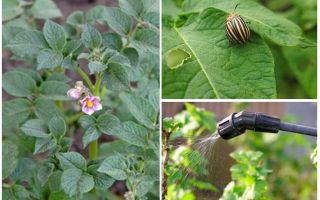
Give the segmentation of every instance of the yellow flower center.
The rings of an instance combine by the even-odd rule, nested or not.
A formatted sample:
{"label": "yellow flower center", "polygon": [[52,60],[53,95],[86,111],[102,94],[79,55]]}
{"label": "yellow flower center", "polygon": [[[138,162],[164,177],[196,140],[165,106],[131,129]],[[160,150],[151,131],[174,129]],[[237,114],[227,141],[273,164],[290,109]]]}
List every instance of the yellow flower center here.
{"label": "yellow flower center", "polygon": [[91,107],[93,107],[93,102],[91,101],[87,101],[86,104],[86,106],[90,108]]}

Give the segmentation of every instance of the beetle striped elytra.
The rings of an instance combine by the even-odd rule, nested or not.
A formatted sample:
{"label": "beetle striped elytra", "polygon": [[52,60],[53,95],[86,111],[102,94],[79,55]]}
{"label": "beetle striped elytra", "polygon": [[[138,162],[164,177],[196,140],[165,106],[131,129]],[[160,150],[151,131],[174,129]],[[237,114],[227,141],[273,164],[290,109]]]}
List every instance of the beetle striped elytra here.
{"label": "beetle striped elytra", "polygon": [[[245,22],[239,14],[234,13],[230,15],[229,15],[226,20],[224,24],[225,28],[226,34],[230,42],[241,44],[242,44],[246,43],[249,39],[251,34],[249,28]],[[236,9],[238,5],[234,8]]]}

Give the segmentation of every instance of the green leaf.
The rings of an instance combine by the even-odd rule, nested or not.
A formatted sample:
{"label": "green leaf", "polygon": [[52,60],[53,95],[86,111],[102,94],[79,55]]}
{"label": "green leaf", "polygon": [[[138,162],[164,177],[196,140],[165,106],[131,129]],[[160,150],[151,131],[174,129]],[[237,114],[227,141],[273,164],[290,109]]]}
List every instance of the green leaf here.
{"label": "green leaf", "polygon": [[70,149],[73,142],[72,138],[65,137],[61,139],[60,144],[61,147],[60,152],[68,152]]}
{"label": "green leaf", "polygon": [[48,150],[52,150],[56,145],[56,143],[52,138],[46,137],[48,138],[37,138],[36,140],[34,154],[42,153],[48,151]]}
{"label": "green leaf", "polygon": [[7,0],[3,0],[2,5],[3,6],[2,11],[2,21],[7,21],[16,17],[22,14],[23,12],[23,10],[19,5],[18,1]]}
{"label": "green leaf", "polygon": [[19,56],[20,57],[35,56],[43,49],[47,48],[49,46],[48,45],[42,33],[38,31],[32,30],[26,30],[16,35],[13,40],[11,40],[9,44],[7,46],[14,54]]}
{"label": "green leaf", "polygon": [[37,84],[43,82],[43,80],[40,74],[34,69],[29,68],[25,68],[21,67],[23,68],[18,68],[15,70],[20,71],[30,76],[36,83]]}
{"label": "green leaf", "polygon": [[55,168],[54,164],[52,163],[45,163],[41,165],[37,174],[37,177],[41,184],[41,186],[44,186],[48,181],[50,176],[52,175]]}
{"label": "green leaf", "polygon": [[159,0],[142,0],[144,6],[144,10],[147,12],[159,12],[160,9],[159,8],[160,5]]}
{"label": "green leaf", "polygon": [[67,76],[64,74],[57,72],[55,74],[55,72],[49,76],[46,80],[47,81],[56,81],[66,83],[71,81],[72,79]]}
{"label": "green leaf", "polygon": [[121,124],[119,119],[113,115],[108,113],[104,113],[106,114],[99,115],[96,121],[97,125],[97,126],[102,132],[106,134],[110,134],[112,135],[119,131],[119,128],[121,128]]}
{"label": "green leaf", "polygon": [[160,101],[159,103],[160,96],[160,92],[157,88],[157,90],[150,91],[152,92],[149,94],[148,98],[150,102],[153,106],[155,110],[159,110],[160,106],[159,107]]}
{"label": "green leaf", "polygon": [[78,64],[72,57],[73,56],[68,56],[64,58],[61,64],[61,67],[66,69],[75,70],[77,68]]}
{"label": "green leaf", "polygon": [[34,173],[29,173],[35,171],[37,167],[35,162],[32,160],[28,158],[26,158],[20,157],[18,160],[18,164],[13,172],[10,176],[10,178],[16,182],[28,181],[32,178],[33,178]]}
{"label": "green leaf", "polygon": [[71,13],[68,17],[66,21],[66,23],[67,23],[75,27],[76,27],[83,24],[84,22],[84,12],[80,11],[75,11]]}
{"label": "green leaf", "polygon": [[37,57],[37,68],[38,70],[43,69],[52,69],[58,67],[60,67],[62,63],[63,59],[63,57],[62,53],[57,52],[47,49],[41,50]]}
{"label": "green leaf", "polygon": [[49,131],[48,126],[46,122],[40,119],[33,119],[29,120],[21,126],[21,130],[28,136],[42,138],[48,138],[49,136]]}
{"label": "green leaf", "polygon": [[80,170],[75,168],[71,168],[63,172],[61,179],[61,188],[63,188],[64,192],[68,194],[70,197],[75,196],[79,196],[84,193],[88,192],[94,188],[94,180],[92,176],[86,173],[84,173]]}
{"label": "green leaf", "polygon": [[157,112],[152,105],[148,100],[141,97],[126,93],[121,93],[120,96],[121,100],[125,103],[130,112],[135,118],[137,120],[145,126],[151,129],[155,129],[154,125],[156,121],[157,117]]}
{"label": "green leaf", "polygon": [[30,115],[32,112],[32,104],[29,100],[23,99],[16,99],[8,101],[7,101],[3,103],[3,108],[2,112],[3,118],[2,125],[3,123],[3,131],[10,131],[12,127],[14,127],[25,121]]}
{"label": "green leaf", "polygon": [[121,50],[123,45],[121,37],[118,35],[117,34],[108,32],[109,33],[103,33],[102,36],[102,41],[103,45],[109,48],[114,50],[119,51]]}
{"label": "green leaf", "polygon": [[140,0],[119,0],[119,6],[121,9],[123,11],[129,15],[139,18],[140,16],[143,12],[144,6],[142,1]]}
{"label": "green leaf", "polygon": [[130,63],[131,66],[136,67],[137,67],[137,66],[139,63],[139,55],[136,49],[132,48],[125,48],[123,51],[123,55],[127,57],[129,59]]}
{"label": "green leaf", "polygon": [[34,111],[37,117],[43,120],[47,121],[51,120],[51,118],[55,115],[60,114],[60,112],[53,101],[43,98],[37,98],[35,102],[35,109]]}
{"label": "green leaf", "polygon": [[54,50],[60,52],[62,51],[66,43],[66,34],[62,26],[50,20],[47,20],[44,25],[43,32],[45,38],[50,47]]}
{"label": "green leaf", "polygon": [[160,179],[159,166],[159,162],[154,160],[149,160],[151,161],[147,161],[145,162],[144,171],[146,173],[144,173],[148,178],[149,179],[156,181],[159,181]]}
{"label": "green leaf", "polygon": [[170,50],[167,54],[166,54],[164,59],[165,59],[166,64],[170,69],[174,69],[182,66],[189,60],[192,58],[191,53],[183,49],[179,48],[175,49]]}
{"label": "green leaf", "polygon": [[106,67],[109,67],[101,62],[97,61],[93,61],[91,62],[90,62],[88,66],[90,71],[90,74],[93,74],[104,71],[106,69],[108,68]]}
{"label": "green leaf", "polygon": [[148,12],[150,13],[146,13],[144,16],[144,21],[148,23],[149,25],[153,25],[154,26],[150,26],[155,30],[158,31],[158,30],[160,26],[160,16],[158,12]]}
{"label": "green leaf", "polygon": [[142,126],[133,122],[129,121],[130,122],[126,122],[122,123],[122,129],[115,134],[114,135],[127,142],[130,144],[131,144],[143,147],[148,145],[148,139],[147,141],[148,135],[148,130]]}
{"label": "green leaf", "polygon": [[36,84],[34,80],[28,75],[25,73],[18,71],[9,71],[3,75],[3,89],[10,94],[17,97],[26,97],[31,95],[35,93],[36,89]]}
{"label": "green leaf", "polygon": [[79,122],[82,128],[87,129],[91,126],[95,124],[96,122],[95,118],[93,116],[89,115],[83,115],[79,120]]}
{"label": "green leaf", "polygon": [[204,126],[212,133],[216,131],[216,123],[215,116],[213,112],[206,111],[205,109],[198,108],[194,105],[190,103],[185,103],[185,106],[188,112],[200,125]]}
{"label": "green leaf", "polygon": [[14,184],[11,188],[7,189],[4,189],[3,198],[4,199],[9,200],[24,199],[28,199],[30,198],[30,194],[26,188],[21,185]]}
{"label": "green leaf", "polygon": [[306,92],[308,96],[308,98],[316,98],[317,94],[317,58],[317,53],[316,48],[312,48],[290,47],[284,47],[286,48],[282,48],[283,53],[290,66],[290,69],[298,80],[303,88]]}
{"label": "green leaf", "polygon": [[105,190],[111,187],[115,180],[109,176],[103,173],[98,172],[99,165],[98,164],[94,164],[89,166],[88,167],[88,173],[93,176],[95,184],[95,187],[98,189]]}
{"label": "green leaf", "polygon": [[130,33],[132,26],[132,21],[131,17],[126,14],[119,9],[120,8],[109,7],[105,9],[103,13],[103,16],[109,27],[117,33],[122,36],[128,35]]}
{"label": "green leaf", "polygon": [[62,13],[61,12],[56,5],[52,0],[36,0],[31,9],[31,11],[35,18],[43,19],[54,18],[62,17]]}
{"label": "green leaf", "polygon": [[89,143],[96,140],[100,137],[101,133],[96,126],[90,126],[90,127],[86,129],[82,139],[84,149]]}
{"label": "green leaf", "polygon": [[108,61],[109,64],[119,64],[127,68],[131,68],[130,61],[126,56],[118,53],[117,53],[113,55],[112,55]]}
{"label": "green leaf", "polygon": [[165,64],[163,68],[163,97],[166,98],[262,98],[276,98],[276,87],[274,71],[274,63],[272,55],[268,47],[264,41],[256,35],[253,34],[249,42],[242,46],[229,44],[230,43],[225,35],[224,24],[226,13],[215,9],[211,8],[204,11],[197,16],[189,17],[188,25],[173,29],[165,27],[163,29],[165,37],[163,40],[163,55],[167,54],[178,46],[183,49],[187,49],[189,53],[192,53],[192,59],[177,69],[171,70]]}
{"label": "green leaf", "polygon": [[71,99],[67,96],[67,92],[70,87],[68,84],[58,81],[44,81],[39,88],[39,91],[42,96],[43,94],[43,97],[53,100],[69,100]]}
{"label": "green leaf", "polygon": [[96,22],[101,23],[99,24],[103,24],[104,20],[103,14],[106,9],[106,7],[101,5],[99,5],[89,10],[86,14],[88,23],[92,23],[92,24]]}
{"label": "green leaf", "polygon": [[49,200],[72,200],[62,191],[57,191],[55,192],[50,192]]}
{"label": "green leaf", "polygon": [[52,133],[54,137],[58,139],[63,137],[65,134],[67,130],[67,126],[65,120],[61,117],[57,115],[55,115],[49,122],[49,128],[51,135]]}
{"label": "green leaf", "polygon": [[159,32],[155,31],[151,29],[140,29],[135,33],[134,38],[131,43],[131,44],[134,48],[146,53],[147,52],[151,52],[155,54],[159,54],[159,41],[160,35],[159,37]]}
{"label": "green leaf", "polygon": [[57,170],[52,173],[52,174],[49,178],[48,182],[48,186],[51,192],[56,192],[61,191],[61,181],[62,171],[58,170]]}
{"label": "green leaf", "polygon": [[114,155],[105,159],[101,165],[98,169],[98,172],[104,173],[112,177],[117,180],[123,180],[127,179],[127,175],[125,169],[126,171],[127,167],[123,159],[123,158],[118,155]]}
{"label": "green leaf", "polygon": [[25,31],[27,29],[24,27],[22,27],[14,25],[10,25],[10,22],[3,25],[2,37],[3,43],[3,47],[6,48],[7,46],[14,37],[21,32]]}
{"label": "green leaf", "polygon": [[93,49],[98,48],[99,48],[102,42],[102,38],[101,35],[98,30],[94,27],[90,25],[86,24],[87,25],[84,25],[82,34],[81,35],[81,39],[85,47]]}
{"label": "green leaf", "polygon": [[137,187],[136,190],[136,194],[138,197],[142,197],[151,190],[154,184],[154,182],[152,181],[148,181],[147,178],[142,178],[139,182],[136,187]]}
{"label": "green leaf", "polygon": [[130,89],[130,85],[127,72],[126,71],[122,66],[118,64],[113,63],[108,65],[108,69],[104,72],[103,77],[103,83],[108,86],[108,90],[109,89],[112,91],[129,91]]}
{"label": "green leaf", "polygon": [[82,48],[83,47],[81,42],[78,41],[80,40],[71,40],[67,41],[67,42],[64,47],[63,52],[64,55],[68,55],[72,57],[73,55],[77,55],[81,52]]}
{"label": "green leaf", "polygon": [[69,152],[65,153],[61,153],[57,154],[57,158],[59,159],[60,165],[63,170],[66,170],[72,168],[77,168],[82,170],[86,170],[86,161],[84,157],[80,154],[76,152]]}
{"label": "green leaf", "polygon": [[120,140],[114,140],[116,141],[107,142],[109,143],[104,143],[99,146],[99,157],[105,158],[105,157],[113,155],[116,153],[125,153],[127,148],[129,144],[127,142]]}
{"label": "green leaf", "polygon": [[2,179],[5,179],[15,170],[18,163],[18,157],[19,151],[18,153],[18,148],[14,143],[10,141],[4,140],[2,144]]}
{"label": "green leaf", "polygon": [[249,28],[263,37],[268,39],[280,45],[289,46],[295,46],[299,44],[301,39],[302,31],[299,26],[295,24],[281,16],[274,13],[266,8],[262,6],[258,3],[253,1],[231,0],[232,1],[217,0],[213,1],[203,0],[199,1],[189,0],[185,3],[185,9],[189,12],[198,12],[210,7],[210,8],[214,8],[219,9],[229,14],[233,13],[236,5],[240,5],[237,8],[236,13],[240,14],[240,16],[244,18],[244,20],[249,22]]}

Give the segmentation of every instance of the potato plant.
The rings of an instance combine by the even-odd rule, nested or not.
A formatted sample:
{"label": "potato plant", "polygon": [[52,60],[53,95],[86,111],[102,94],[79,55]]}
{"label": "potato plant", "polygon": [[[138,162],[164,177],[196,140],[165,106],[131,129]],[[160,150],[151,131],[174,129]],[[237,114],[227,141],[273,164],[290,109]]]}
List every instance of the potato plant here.
{"label": "potato plant", "polygon": [[234,151],[230,156],[235,159],[237,163],[230,169],[233,181],[228,184],[225,189],[223,195],[219,200],[238,200],[255,199],[268,200],[272,199],[267,195],[268,184],[266,180],[267,175],[273,171],[268,169],[267,169],[263,161],[263,153],[258,151]]}
{"label": "potato plant", "polygon": [[187,110],[177,114],[172,118],[167,118],[163,119],[162,142],[162,168],[163,172],[162,179],[162,199],[171,200],[192,200],[197,199],[197,191],[210,192],[216,192],[217,190],[212,184],[201,179],[201,177],[210,176],[207,169],[207,165],[208,161],[204,154],[198,149],[193,147],[199,136],[202,136],[206,131],[215,132],[215,123],[214,114],[203,109],[197,108],[193,104],[185,103]]}
{"label": "potato plant", "polygon": [[52,0],[16,1],[4,0],[4,17],[4,48],[12,53],[11,59],[20,62],[13,62],[19,64],[3,75],[3,89],[11,98],[3,104],[3,199],[117,199],[116,194],[109,189],[115,184],[124,184],[125,190],[122,194],[124,199],[159,199],[159,79],[159,2],[152,0],[119,0],[119,7],[96,6],[87,12],[75,11],[69,15],[64,23],[58,23],[48,18],[61,17],[61,13]]}
{"label": "potato plant", "polygon": [[[162,17],[163,35],[162,45],[163,65],[162,71],[163,77],[162,85],[163,89],[162,97],[171,99],[180,98],[193,99],[201,98],[205,99],[214,98],[228,99],[241,98],[255,99],[260,98],[316,98],[316,0],[300,1],[269,1],[235,0],[164,0]],[[235,13],[239,14],[251,31],[251,36],[245,44],[238,44],[228,40],[225,24],[227,17]],[[262,4],[266,2],[280,9],[281,15],[270,10]],[[290,8],[290,14],[281,11]],[[311,11],[306,14],[306,10]]]}

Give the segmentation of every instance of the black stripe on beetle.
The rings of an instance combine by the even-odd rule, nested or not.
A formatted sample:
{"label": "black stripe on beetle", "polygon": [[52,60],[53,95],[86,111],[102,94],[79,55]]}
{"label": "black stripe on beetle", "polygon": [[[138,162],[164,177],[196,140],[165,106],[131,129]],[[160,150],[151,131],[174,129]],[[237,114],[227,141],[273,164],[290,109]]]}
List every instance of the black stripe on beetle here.
{"label": "black stripe on beetle", "polygon": [[241,44],[243,44],[247,42],[249,40],[250,36],[250,29],[241,17],[240,15],[236,14],[232,14],[230,15],[229,15],[225,22],[225,26],[226,34],[230,42]]}

